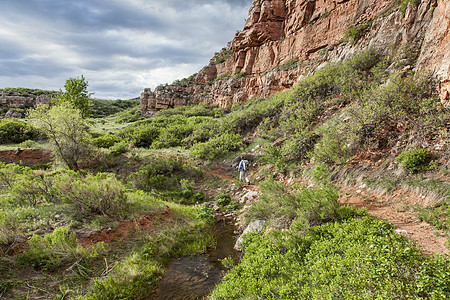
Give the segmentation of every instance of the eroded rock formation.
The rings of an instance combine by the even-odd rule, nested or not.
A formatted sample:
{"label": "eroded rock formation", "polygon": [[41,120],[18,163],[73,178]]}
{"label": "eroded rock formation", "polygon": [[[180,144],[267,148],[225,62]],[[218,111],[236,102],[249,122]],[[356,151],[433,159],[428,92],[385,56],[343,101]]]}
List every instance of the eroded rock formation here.
{"label": "eroded rock formation", "polygon": [[385,55],[400,59],[408,52],[412,52],[416,57],[416,67],[433,73],[438,80],[442,102],[448,102],[450,87],[450,2],[443,0],[422,0],[417,6],[409,3],[402,12],[398,1],[390,0],[254,0],[249,12],[244,29],[236,34],[232,42],[213,57],[209,65],[190,78],[171,85],[157,87],[153,93],[147,88],[141,96],[141,111],[146,112],[193,103],[203,102],[225,106],[241,103],[251,98],[266,97],[293,86],[307,71],[313,71],[323,63],[341,60],[367,47],[375,48]]}
{"label": "eroded rock formation", "polygon": [[8,93],[0,93],[0,108],[4,107],[5,108],[17,108],[30,107],[34,106],[38,104],[44,104],[48,105],[51,99],[49,95],[44,94],[40,95],[34,95],[30,94],[25,96],[13,93],[12,94]]}

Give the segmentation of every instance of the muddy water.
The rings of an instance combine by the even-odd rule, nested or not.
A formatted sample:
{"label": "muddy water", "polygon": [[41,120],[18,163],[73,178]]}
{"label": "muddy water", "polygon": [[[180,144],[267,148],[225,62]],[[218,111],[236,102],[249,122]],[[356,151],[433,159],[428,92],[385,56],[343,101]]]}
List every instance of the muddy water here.
{"label": "muddy water", "polygon": [[219,216],[215,224],[214,233],[217,243],[216,247],[208,250],[206,254],[187,257],[183,257],[173,260],[166,271],[164,278],[160,281],[157,289],[150,299],[184,300],[197,299],[204,299],[222,278],[226,270],[220,261],[227,257],[232,257],[236,263],[239,259],[239,253],[233,249],[233,247],[237,238],[234,233],[234,226],[232,222]]}

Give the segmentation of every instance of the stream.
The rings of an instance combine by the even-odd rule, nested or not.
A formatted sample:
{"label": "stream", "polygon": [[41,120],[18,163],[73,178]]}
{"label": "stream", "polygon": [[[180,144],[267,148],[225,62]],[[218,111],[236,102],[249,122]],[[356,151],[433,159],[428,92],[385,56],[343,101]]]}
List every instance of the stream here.
{"label": "stream", "polygon": [[159,282],[158,287],[155,291],[150,299],[179,300],[204,299],[221,280],[225,273],[226,269],[222,264],[221,260],[227,257],[231,257],[236,264],[239,259],[239,252],[233,249],[237,237],[234,233],[235,228],[233,222],[221,216],[216,218],[214,229],[214,235],[216,239],[216,247],[209,249],[205,254],[182,257],[172,260],[163,278]]}

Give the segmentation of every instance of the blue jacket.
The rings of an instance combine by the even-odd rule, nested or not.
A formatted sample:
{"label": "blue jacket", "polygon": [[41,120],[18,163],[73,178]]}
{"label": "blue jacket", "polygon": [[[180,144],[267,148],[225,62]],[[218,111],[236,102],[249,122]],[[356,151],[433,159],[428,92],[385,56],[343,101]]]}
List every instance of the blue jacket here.
{"label": "blue jacket", "polygon": [[243,171],[247,171],[248,167],[248,161],[246,160],[241,160],[239,164],[238,170],[242,172]]}

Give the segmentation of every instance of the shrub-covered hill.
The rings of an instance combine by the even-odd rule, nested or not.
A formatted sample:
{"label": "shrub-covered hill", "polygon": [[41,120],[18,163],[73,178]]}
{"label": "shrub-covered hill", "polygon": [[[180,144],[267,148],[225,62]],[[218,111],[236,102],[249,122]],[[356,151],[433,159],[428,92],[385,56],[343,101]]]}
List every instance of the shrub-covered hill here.
{"label": "shrub-covered hill", "polygon": [[[4,103],[0,102],[0,108],[2,115],[11,108],[16,111],[23,113],[30,107],[33,107],[36,103],[36,97],[45,97],[47,102],[58,94],[58,91],[53,91],[36,89],[22,88],[4,88],[0,90],[0,97],[4,98]],[[95,117],[102,117],[111,115],[122,112],[128,109],[139,106],[139,98],[137,98],[126,100],[109,100],[93,98],[91,101],[91,115]],[[13,97],[20,97],[28,99],[19,103],[14,102],[19,100]]]}
{"label": "shrub-covered hill", "polygon": [[[356,185],[388,194],[396,189],[419,193],[431,201],[407,208],[449,236],[450,222],[449,206],[448,143],[450,115],[441,105],[433,88],[433,79],[426,74],[418,74],[370,49],[341,62],[329,64],[306,77],[290,90],[279,93],[267,99],[256,99],[235,107],[221,108],[201,104],[165,110],[143,119],[132,109],[113,118],[101,119],[106,127],[111,120],[130,123],[126,127],[105,133],[85,132],[87,126],[83,126],[83,141],[95,155],[79,163],[80,171],[69,171],[47,165],[48,170],[32,169],[15,165],[0,165],[0,270],[4,277],[0,279],[0,296],[45,295],[49,298],[100,299],[148,299],[164,273],[170,259],[182,255],[202,252],[215,245],[210,236],[214,212],[207,205],[227,214],[236,216],[243,227],[256,221],[264,224],[261,232],[244,236],[242,258],[236,266],[231,259],[223,261],[230,270],[209,297],[215,299],[442,299],[450,297],[449,257],[436,255],[428,257],[413,243],[395,232],[393,226],[370,216],[366,211],[340,205],[340,185]],[[83,245],[73,234],[89,230],[114,231],[126,222],[138,223],[142,215],[151,216],[149,230],[130,230],[126,239],[106,244]],[[247,201],[245,206],[238,203],[245,187],[237,179],[234,183],[208,178],[205,173],[236,175],[235,162],[240,155],[251,161],[250,177],[253,191],[259,191],[258,201]],[[33,235],[28,242],[17,247],[27,234]]]}
{"label": "shrub-covered hill", "polygon": [[[290,90],[276,94],[268,99],[256,99],[235,107],[222,109],[200,105],[163,111],[151,118],[135,123],[119,134],[134,142],[136,146],[157,149],[176,147],[186,148],[193,157],[224,166],[230,158],[246,154],[257,167],[253,171],[252,180],[268,180],[276,174],[285,174],[295,178],[329,180],[337,183],[362,185],[388,193],[399,188],[412,190],[431,200],[429,204],[412,208],[421,219],[449,232],[449,190],[448,171],[450,154],[448,146],[450,115],[442,106],[434,90],[433,77],[405,69],[402,64],[381,56],[372,48],[339,63],[331,63],[302,80]],[[245,254],[240,264],[232,269],[212,295],[211,299],[267,298],[272,299],[393,299],[445,298],[449,296],[448,259],[440,257],[427,258],[411,243],[394,233],[393,228],[340,207],[335,192],[326,185],[314,188],[300,187],[297,195],[293,187],[270,185],[262,190],[261,200],[242,216],[245,224],[261,219],[266,221],[266,232],[250,237],[244,244]],[[280,222],[289,225],[278,228]]]}

